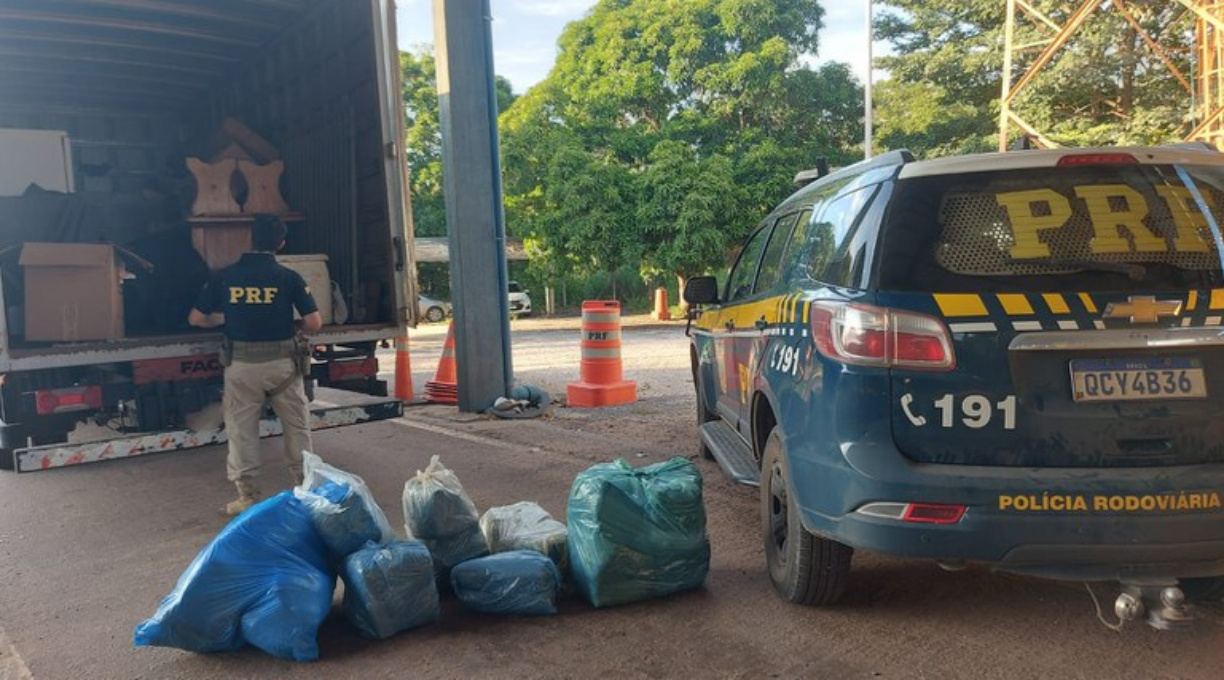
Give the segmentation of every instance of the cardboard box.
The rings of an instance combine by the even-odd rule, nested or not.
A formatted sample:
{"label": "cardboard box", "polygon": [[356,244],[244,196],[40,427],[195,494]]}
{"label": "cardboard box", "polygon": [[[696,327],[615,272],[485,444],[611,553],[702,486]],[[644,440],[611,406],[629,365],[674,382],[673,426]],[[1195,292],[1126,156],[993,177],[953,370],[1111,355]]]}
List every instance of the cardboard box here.
{"label": "cardboard box", "polygon": [[20,262],[25,274],[25,337],[27,341],[64,342],[115,340],[124,338],[124,320],[121,284],[127,273],[118,249],[109,244],[28,243],[22,247]]}

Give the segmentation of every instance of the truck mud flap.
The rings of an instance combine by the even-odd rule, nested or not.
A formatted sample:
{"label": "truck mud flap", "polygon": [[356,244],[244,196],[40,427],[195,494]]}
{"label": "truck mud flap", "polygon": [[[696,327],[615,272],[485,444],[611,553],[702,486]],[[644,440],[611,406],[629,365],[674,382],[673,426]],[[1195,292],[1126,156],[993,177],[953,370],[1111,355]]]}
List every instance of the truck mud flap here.
{"label": "truck mud flap", "polygon": [[[70,443],[41,446],[0,452],[0,469],[13,470],[20,473],[31,472],[164,452],[198,448],[227,442],[227,437],[223,425],[203,430],[181,430],[144,434],[77,444]],[[391,399],[365,403],[312,409],[312,430],[316,431],[400,417],[403,413],[403,402]],[[261,421],[261,437],[271,437],[283,434],[279,420],[271,418]]]}

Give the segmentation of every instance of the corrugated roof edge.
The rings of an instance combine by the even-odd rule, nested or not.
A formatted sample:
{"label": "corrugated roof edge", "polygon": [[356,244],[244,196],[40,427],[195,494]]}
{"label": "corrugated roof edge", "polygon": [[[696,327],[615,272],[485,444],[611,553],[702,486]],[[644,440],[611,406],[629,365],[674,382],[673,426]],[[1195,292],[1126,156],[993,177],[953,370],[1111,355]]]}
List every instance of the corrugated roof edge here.
{"label": "corrugated roof edge", "polygon": [[1179,144],[1164,146],[1067,148],[1040,150],[1023,150],[965,155],[918,161],[906,165],[898,176],[902,179],[925,176],[977,172],[1006,169],[1022,169],[1054,167],[1061,157],[1072,155],[1113,154],[1131,154],[1142,164],[1224,165],[1224,154],[1212,149],[1196,146]]}

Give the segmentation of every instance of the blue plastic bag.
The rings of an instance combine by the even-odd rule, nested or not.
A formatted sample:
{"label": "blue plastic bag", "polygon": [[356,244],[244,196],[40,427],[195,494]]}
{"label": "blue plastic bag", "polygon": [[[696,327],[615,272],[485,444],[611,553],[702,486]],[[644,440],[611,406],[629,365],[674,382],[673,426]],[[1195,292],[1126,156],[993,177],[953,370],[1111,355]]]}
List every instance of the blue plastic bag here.
{"label": "blue plastic bag", "polygon": [[568,546],[570,569],[577,590],[597,608],[662,596],[700,586],[708,575],[710,554],[700,471],[687,459],[675,458],[637,470],[624,460],[596,465],[576,477],[567,505]]}
{"label": "blue plastic bag", "polygon": [[403,631],[437,621],[440,617],[440,607],[432,557],[424,544],[418,541],[395,541],[384,545],[369,543],[346,559],[342,576],[345,586],[343,608],[347,618],[364,638],[385,639]]}
{"label": "blue plastic bag", "polygon": [[325,549],[312,524],[310,513],[290,492],[284,492],[252,507],[227,525],[194,559],[169,595],[163,599],[155,615],[134,628],[135,645],[172,647],[200,653],[237,650],[247,642],[276,657],[299,661],[312,661],[318,659],[317,630],[330,612],[336,577],[328,566]]}
{"label": "blue plastic bag", "polygon": [[303,452],[304,481],[293,493],[311,512],[315,527],[335,562],[339,564],[350,554],[360,549],[368,542],[389,542],[395,538],[389,523],[368,487],[360,477],[328,465],[316,454]]}
{"label": "blue plastic bag", "polygon": [[551,558],[532,550],[516,550],[474,559],[455,566],[451,572],[451,581],[455,595],[465,607],[478,612],[496,614],[543,615],[556,613],[556,599],[561,583],[560,571]]}

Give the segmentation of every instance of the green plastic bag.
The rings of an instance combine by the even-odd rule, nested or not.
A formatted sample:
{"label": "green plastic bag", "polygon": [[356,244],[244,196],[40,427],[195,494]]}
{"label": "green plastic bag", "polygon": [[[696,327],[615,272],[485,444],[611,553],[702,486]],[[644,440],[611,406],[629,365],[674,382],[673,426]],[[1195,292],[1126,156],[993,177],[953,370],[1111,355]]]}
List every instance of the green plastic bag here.
{"label": "green plastic bag", "polygon": [[687,459],[675,458],[637,470],[624,460],[595,465],[577,477],[569,495],[567,511],[569,565],[576,588],[593,606],[602,607],[649,599],[699,587],[708,575],[710,554],[700,471]]}

